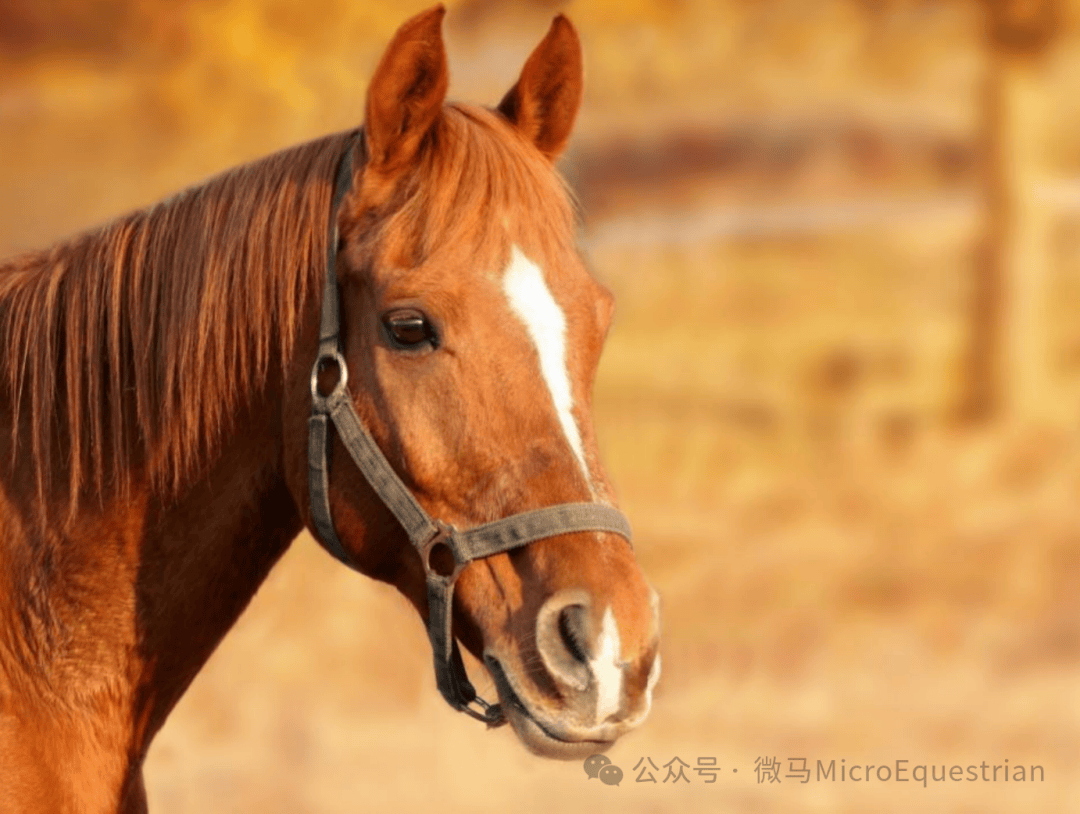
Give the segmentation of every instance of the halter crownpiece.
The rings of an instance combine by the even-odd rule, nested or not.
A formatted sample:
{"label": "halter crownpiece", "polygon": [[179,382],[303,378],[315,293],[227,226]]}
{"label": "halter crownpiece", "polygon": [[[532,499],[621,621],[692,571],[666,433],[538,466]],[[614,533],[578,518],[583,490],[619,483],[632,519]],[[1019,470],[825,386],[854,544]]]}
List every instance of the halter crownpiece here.
{"label": "halter crownpiece", "polygon": [[[330,421],[365,479],[397,519],[421,557],[426,577],[428,608],[428,634],[432,646],[437,687],[451,706],[493,727],[507,722],[500,705],[480,699],[467,676],[460,651],[452,632],[453,587],[467,563],[550,537],[574,532],[601,531],[619,534],[629,542],[632,534],[626,517],[615,508],[593,503],[560,504],[522,513],[462,531],[429,516],[397,475],[355,412],[349,392],[347,365],[340,346],[340,317],[336,270],[338,248],[337,211],[352,182],[352,154],[356,142],[351,140],[338,166],[332,200],[318,354],[311,372],[312,413],[309,419],[309,491],[311,514],[321,544],[340,561],[356,569],[334,529],[329,502],[329,468],[327,454]],[[339,378],[332,392],[324,396],[318,388],[318,374],[327,361],[339,368]],[[431,559],[441,547],[453,556],[453,568],[436,568]]]}

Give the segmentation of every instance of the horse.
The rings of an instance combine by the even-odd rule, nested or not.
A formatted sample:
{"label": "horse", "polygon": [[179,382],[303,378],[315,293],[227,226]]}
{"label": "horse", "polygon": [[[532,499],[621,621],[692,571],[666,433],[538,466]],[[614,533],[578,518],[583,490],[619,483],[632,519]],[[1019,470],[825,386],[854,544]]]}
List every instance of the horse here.
{"label": "horse", "polygon": [[[273,154],[48,249],[0,263],[0,808],[24,812],[145,812],[143,757],[174,706],[284,552],[305,528],[352,569],[397,587],[429,628],[438,688],[451,705],[494,727],[507,721],[524,747],[542,756],[574,760],[603,750],[646,718],[660,669],[658,598],[636,562],[629,531],[599,457],[590,395],[614,306],[612,294],[591,276],[575,246],[575,205],[554,164],[566,146],[582,97],[582,47],[572,23],[558,15],[502,101],[494,109],[448,101],[441,5],[409,19],[393,36],[370,81],[362,126]],[[499,703],[480,700],[468,680],[458,642],[479,659],[493,680]]]}

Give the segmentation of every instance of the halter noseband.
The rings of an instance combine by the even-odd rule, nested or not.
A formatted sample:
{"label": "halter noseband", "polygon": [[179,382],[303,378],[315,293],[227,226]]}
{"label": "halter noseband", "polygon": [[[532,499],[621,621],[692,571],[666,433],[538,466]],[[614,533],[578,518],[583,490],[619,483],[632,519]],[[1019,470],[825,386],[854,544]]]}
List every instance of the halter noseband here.
{"label": "halter noseband", "polygon": [[[438,689],[451,706],[493,727],[505,723],[505,716],[499,704],[490,704],[478,696],[466,673],[460,651],[451,631],[453,587],[467,563],[556,535],[587,531],[602,531],[618,534],[630,542],[630,526],[624,515],[612,507],[591,503],[560,504],[518,514],[462,531],[429,516],[397,475],[356,414],[347,386],[348,370],[339,342],[340,322],[336,269],[338,241],[337,210],[352,181],[352,154],[354,146],[351,142],[339,164],[332,201],[318,355],[311,372],[312,413],[309,419],[309,488],[312,518],[322,545],[341,562],[355,568],[334,530],[329,503],[328,420],[332,421],[344,446],[372,488],[399,521],[422,560],[426,576],[428,607],[428,626]],[[333,362],[339,369],[339,378],[331,394],[323,396],[318,387],[318,374],[324,362]],[[453,556],[454,567],[448,574],[437,570],[430,561],[434,550],[444,546]]]}

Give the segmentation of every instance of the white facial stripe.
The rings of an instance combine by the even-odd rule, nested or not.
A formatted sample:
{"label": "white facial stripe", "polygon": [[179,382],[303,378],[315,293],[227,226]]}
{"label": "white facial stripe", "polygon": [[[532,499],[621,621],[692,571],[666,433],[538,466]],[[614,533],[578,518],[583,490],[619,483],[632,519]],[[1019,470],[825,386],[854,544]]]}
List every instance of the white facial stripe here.
{"label": "white facial stripe", "polygon": [[566,361],[566,323],[564,314],[548,288],[542,270],[514,245],[510,264],[503,277],[503,289],[514,312],[524,324],[538,352],[542,376],[549,390],[563,431],[581,467],[587,482],[591,484],[580,433],[572,412],[573,396]]}
{"label": "white facial stripe", "polygon": [[597,646],[597,657],[588,661],[596,686],[596,723],[602,723],[610,716],[618,712],[620,705],[623,671],[620,661],[621,645],[618,629],[610,606],[605,612],[602,621],[600,634]]}

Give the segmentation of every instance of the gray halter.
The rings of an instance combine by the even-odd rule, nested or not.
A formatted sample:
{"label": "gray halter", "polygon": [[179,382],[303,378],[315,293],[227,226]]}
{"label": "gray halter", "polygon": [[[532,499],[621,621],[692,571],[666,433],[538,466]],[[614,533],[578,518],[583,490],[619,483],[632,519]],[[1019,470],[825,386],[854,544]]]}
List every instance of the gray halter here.
{"label": "gray halter", "polygon": [[[462,531],[429,516],[397,475],[356,414],[347,386],[348,372],[339,341],[340,323],[336,270],[338,243],[337,210],[352,181],[352,154],[354,146],[351,142],[339,164],[332,201],[318,355],[311,372],[312,413],[309,419],[309,487],[312,518],[322,545],[341,562],[355,568],[334,530],[329,503],[329,468],[326,454],[331,420],[344,446],[372,488],[399,521],[422,560],[426,575],[428,606],[428,626],[438,689],[450,705],[493,727],[505,723],[505,716],[499,704],[490,704],[478,696],[468,678],[451,628],[453,588],[457,577],[469,562],[557,535],[587,531],[602,531],[618,534],[630,541],[630,526],[624,515],[612,507],[590,503],[561,504],[522,513]],[[331,394],[323,396],[316,381],[324,362],[336,364],[340,376]],[[449,573],[440,573],[431,562],[432,552],[443,546],[453,555],[454,567]]]}

